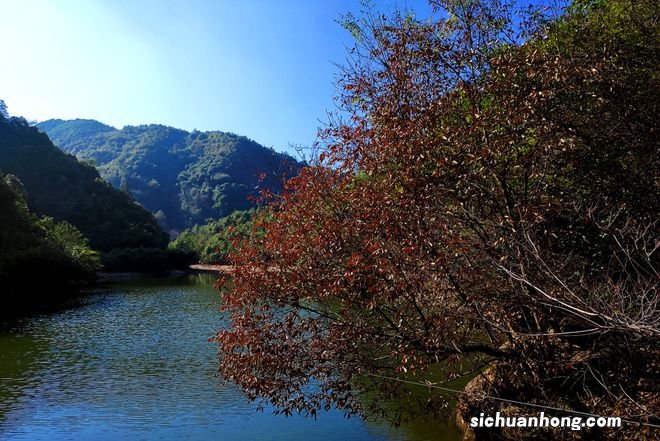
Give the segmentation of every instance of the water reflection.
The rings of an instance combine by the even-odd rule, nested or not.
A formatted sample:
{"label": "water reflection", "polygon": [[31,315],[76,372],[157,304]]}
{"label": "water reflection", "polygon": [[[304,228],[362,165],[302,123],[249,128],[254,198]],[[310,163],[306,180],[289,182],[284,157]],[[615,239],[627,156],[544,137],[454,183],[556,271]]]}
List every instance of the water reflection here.
{"label": "water reflection", "polygon": [[211,287],[213,279],[203,274],[172,279],[144,279],[119,282],[91,294],[80,307],[22,320],[0,333],[0,440],[89,440],[244,439],[287,440],[321,438],[329,440],[410,439],[418,440],[456,437],[437,424],[415,424],[396,430],[382,424],[366,424],[357,419],[345,419],[339,411],[323,414],[316,420],[272,415],[268,410],[259,414],[233,386],[222,384],[216,376],[215,346],[207,340],[224,324],[214,305],[218,295]]}

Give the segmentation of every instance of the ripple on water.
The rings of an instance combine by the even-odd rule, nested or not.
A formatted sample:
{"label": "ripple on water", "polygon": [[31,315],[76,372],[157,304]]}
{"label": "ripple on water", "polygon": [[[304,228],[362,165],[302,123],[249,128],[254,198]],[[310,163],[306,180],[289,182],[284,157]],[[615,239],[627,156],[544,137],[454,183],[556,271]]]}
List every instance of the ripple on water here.
{"label": "ripple on water", "polygon": [[25,319],[0,334],[0,440],[152,440],[182,439],[197,440],[215,439],[304,440],[315,438],[327,440],[412,439],[456,439],[456,433],[438,425],[397,431],[382,425],[368,425],[356,419],[346,419],[339,411],[322,414],[318,420],[272,415],[271,411],[258,412],[235,387],[221,383],[216,374],[216,347],[207,340],[224,324],[213,305],[217,298],[209,277],[192,276],[187,278],[140,280],[120,283],[89,296],[82,306],[51,314]]}

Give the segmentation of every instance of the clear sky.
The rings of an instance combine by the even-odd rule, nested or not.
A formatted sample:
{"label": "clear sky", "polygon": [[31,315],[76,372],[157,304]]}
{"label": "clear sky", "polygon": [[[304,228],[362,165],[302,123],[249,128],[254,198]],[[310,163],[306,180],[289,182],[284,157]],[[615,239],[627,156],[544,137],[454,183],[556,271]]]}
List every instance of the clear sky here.
{"label": "clear sky", "polygon": [[[335,22],[343,12],[361,10],[357,0],[21,0],[0,0],[0,99],[4,99],[11,114],[39,121],[51,118],[91,118],[118,127],[148,123],[159,123],[187,129],[232,131],[279,150],[289,150],[289,145],[310,145],[315,139],[319,120],[325,120],[326,110],[333,107],[333,77],[338,72],[333,63],[345,60],[345,45],[352,43],[350,35]],[[398,4],[423,12],[426,8],[423,0],[399,0]],[[386,12],[396,4],[394,0],[378,0],[377,8]]]}

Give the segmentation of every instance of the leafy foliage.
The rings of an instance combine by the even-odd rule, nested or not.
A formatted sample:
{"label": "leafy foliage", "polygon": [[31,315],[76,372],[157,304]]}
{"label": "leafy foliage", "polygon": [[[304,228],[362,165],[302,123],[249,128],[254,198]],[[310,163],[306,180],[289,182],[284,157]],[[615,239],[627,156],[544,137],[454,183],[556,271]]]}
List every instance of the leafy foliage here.
{"label": "leafy foliage", "polygon": [[235,241],[249,237],[252,227],[251,219],[256,214],[256,208],[246,211],[235,211],[231,215],[203,225],[197,225],[184,231],[169,245],[169,249],[190,256],[191,261],[208,264],[218,263],[223,264],[228,263],[228,257],[233,250]]}
{"label": "leafy foliage", "polygon": [[295,173],[301,165],[292,158],[264,147],[245,137],[223,132],[188,132],[161,125],[128,126],[118,130],[91,120],[50,120],[37,124],[59,147],[81,159],[93,161],[104,178],[114,186],[130,192],[138,202],[155,214],[160,224],[172,230],[179,230],[229,215],[234,211],[248,209],[254,204],[248,199],[258,194],[257,187],[279,192],[281,175]]}
{"label": "leafy foliage", "polygon": [[87,274],[93,274],[102,267],[101,260],[97,252],[90,249],[88,241],[77,228],[65,221],[57,222],[52,217],[43,217],[37,221],[37,225],[45,234],[46,238],[71,259]]}
{"label": "leafy foliage", "polygon": [[[254,220],[254,230],[266,231],[241,243],[233,254],[234,280],[226,282],[222,301],[233,325],[217,334],[222,376],[237,383],[251,399],[267,399],[285,413],[310,413],[335,406],[350,412],[400,417],[405,409],[389,408],[386,399],[395,396],[422,401],[427,412],[441,411],[447,398],[430,388],[421,398],[390,377],[430,379],[439,366],[452,378],[492,366],[484,392],[512,399],[655,422],[660,398],[652,385],[660,334],[657,257],[658,169],[658,13],[655,1],[579,1],[564,10],[519,8],[512,1],[433,1],[445,14],[438,22],[418,21],[408,15],[367,14],[347,26],[359,39],[340,78],[338,102],[348,117],[333,119],[323,133],[327,144],[317,162],[286,183],[284,194]],[[507,410],[477,394],[463,399],[465,412]],[[625,437],[648,437],[647,430],[625,429]],[[496,434],[515,438],[542,435],[529,431]],[[622,434],[614,431],[595,435],[620,439]],[[553,432],[553,436],[573,437],[571,432]]]}

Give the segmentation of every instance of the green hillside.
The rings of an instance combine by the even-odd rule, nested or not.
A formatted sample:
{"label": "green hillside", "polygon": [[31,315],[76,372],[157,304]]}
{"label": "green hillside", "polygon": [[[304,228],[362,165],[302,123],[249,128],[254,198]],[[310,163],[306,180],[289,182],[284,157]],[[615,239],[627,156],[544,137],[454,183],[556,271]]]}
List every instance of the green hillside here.
{"label": "green hillside", "polygon": [[138,204],[126,193],[119,191],[103,181],[94,167],[80,162],[74,156],[66,154],[54,146],[47,136],[36,128],[30,126],[21,118],[0,118],[0,172],[14,175],[20,179],[27,195],[27,206],[39,216],[49,216],[58,221],[66,221],[77,228],[89,241],[89,246],[104,253],[121,249],[165,249],[169,238],[150,213]]}
{"label": "green hillside", "polygon": [[180,233],[176,239],[169,244],[169,250],[196,262],[207,264],[229,264],[229,253],[234,249],[233,244],[235,239],[249,238],[253,225],[252,221],[257,209],[251,209],[247,211],[235,211],[230,215],[203,225],[197,225]]}
{"label": "green hillside", "polygon": [[279,176],[295,174],[302,165],[289,156],[265,147],[243,136],[222,132],[189,132],[161,125],[128,126],[118,130],[93,120],[48,120],[37,125],[61,148],[83,160],[93,161],[103,178],[116,187],[127,191],[141,204],[154,213],[158,221],[169,230],[179,230],[226,216],[236,210],[245,210],[254,206],[251,197],[258,195],[260,188],[278,192],[281,188]]}
{"label": "green hillside", "polygon": [[16,308],[23,308],[35,303],[51,303],[56,301],[61,292],[95,280],[95,273],[100,267],[100,261],[97,253],[88,247],[88,242],[76,228],[67,222],[56,222],[50,217],[39,218],[30,211],[26,199],[27,195],[20,180],[16,176],[0,174],[0,284],[3,288],[0,298],[4,309],[0,314],[13,312]]}

